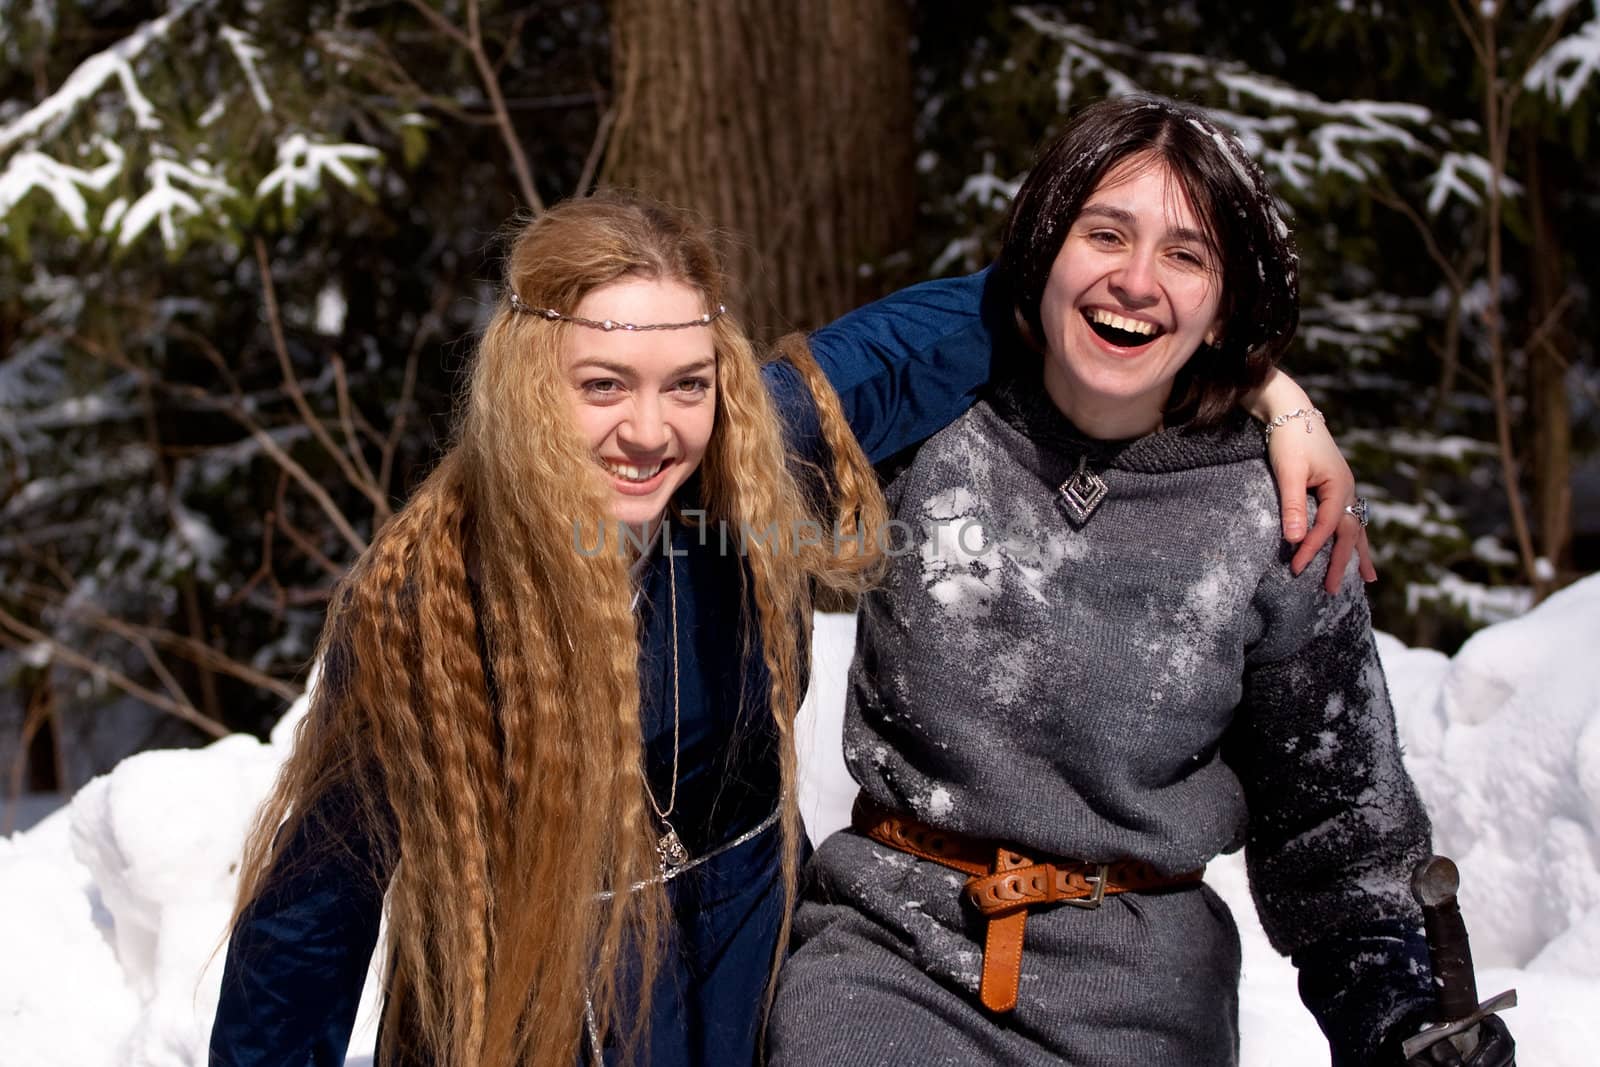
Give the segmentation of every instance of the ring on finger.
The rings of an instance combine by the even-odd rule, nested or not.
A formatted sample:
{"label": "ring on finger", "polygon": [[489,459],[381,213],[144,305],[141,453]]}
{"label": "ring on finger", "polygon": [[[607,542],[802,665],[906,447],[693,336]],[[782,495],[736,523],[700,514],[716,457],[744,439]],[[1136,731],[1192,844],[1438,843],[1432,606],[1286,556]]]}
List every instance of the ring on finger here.
{"label": "ring on finger", "polygon": [[1366,498],[1357,496],[1353,504],[1345,506],[1344,511],[1356,518],[1361,527],[1365,528],[1369,522],[1369,504]]}

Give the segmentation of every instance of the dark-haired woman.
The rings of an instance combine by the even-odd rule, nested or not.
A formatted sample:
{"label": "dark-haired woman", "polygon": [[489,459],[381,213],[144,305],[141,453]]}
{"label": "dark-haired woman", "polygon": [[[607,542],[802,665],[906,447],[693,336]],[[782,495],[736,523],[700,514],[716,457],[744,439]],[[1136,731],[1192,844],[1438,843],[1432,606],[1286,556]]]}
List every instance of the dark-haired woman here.
{"label": "dark-haired woman", "polygon": [[[1226,905],[1200,880],[1207,861],[1244,846],[1255,898],[1270,939],[1300,967],[1302,996],[1323,1027],[1338,1066],[1401,1063],[1398,1044],[1426,1014],[1433,995],[1408,874],[1429,851],[1430,825],[1403,766],[1361,584],[1352,569],[1330,595],[1286,560],[1261,432],[1235,409],[1281,355],[1297,327],[1296,257],[1259,168],[1203,112],[1155,98],[1124,98],[1087,108],[1043,154],[1016,197],[992,287],[1017,327],[997,348],[993,393],[907,458],[886,492],[894,515],[918,534],[915,550],[893,559],[886,583],[864,599],[846,712],[845,758],[861,788],[851,828],[829,838],[813,858],[769,1033],[772,1061],[782,1067],[896,1064],[1234,1064],[1240,943]],[[1505,1064],[1510,1040],[1493,1019],[1478,1064]]]}

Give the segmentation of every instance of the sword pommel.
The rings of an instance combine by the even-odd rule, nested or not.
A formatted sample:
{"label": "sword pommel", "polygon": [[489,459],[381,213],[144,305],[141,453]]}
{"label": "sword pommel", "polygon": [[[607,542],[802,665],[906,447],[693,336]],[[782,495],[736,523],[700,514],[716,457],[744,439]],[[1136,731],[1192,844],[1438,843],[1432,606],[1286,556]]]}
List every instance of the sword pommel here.
{"label": "sword pommel", "polygon": [[1415,870],[1412,881],[1412,894],[1422,908],[1436,908],[1453,903],[1459,888],[1459,873],[1455,864],[1447,857],[1435,855],[1420,863]]}

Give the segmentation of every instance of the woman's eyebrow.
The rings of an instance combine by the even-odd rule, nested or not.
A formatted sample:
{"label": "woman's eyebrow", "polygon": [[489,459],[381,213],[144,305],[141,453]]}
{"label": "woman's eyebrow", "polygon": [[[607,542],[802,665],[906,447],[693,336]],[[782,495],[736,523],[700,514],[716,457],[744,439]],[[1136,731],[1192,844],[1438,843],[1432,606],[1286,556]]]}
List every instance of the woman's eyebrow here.
{"label": "woman's eyebrow", "polygon": [[713,371],[717,368],[715,358],[704,358],[685,365],[674,371],[672,376],[682,376]]}
{"label": "woman's eyebrow", "polygon": [[[631,378],[637,375],[637,367],[623,361],[610,360],[596,356],[578,358],[572,365],[572,370],[599,369],[622,378]],[[715,370],[716,360],[709,357],[691,361],[668,372],[668,377],[680,377]]]}
{"label": "woman's eyebrow", "polygon": [[571,366],[572,370],[589,369],[601,369],[619,377],[631,377],[635,372],[635,368],[625,362],[609,360],[599,357],[582,357],[574,362]]}
{"label": "woman's eyebrow", "polygon": [[1093,215],[1105,218],[1129,226],[1135,225],[1136,219],[1132,212],[1113,206],[1095,203],[1084,206],[1079,213],[1079,217]]}
{"label": "woman's eyebrow", "polygon": [[[1137,220],[1133,213],[1124,209],[1110,205],[1094,203],[1084,206],[1079,213],[1079,218],[1092,215],[1110,220],[1132,228],[1136,226]],[[1210,243],[1205,234],[1198,230],[1188,227],[1174,227],[1165,233],[1168,239],[1195,243],[1210,248]]]}

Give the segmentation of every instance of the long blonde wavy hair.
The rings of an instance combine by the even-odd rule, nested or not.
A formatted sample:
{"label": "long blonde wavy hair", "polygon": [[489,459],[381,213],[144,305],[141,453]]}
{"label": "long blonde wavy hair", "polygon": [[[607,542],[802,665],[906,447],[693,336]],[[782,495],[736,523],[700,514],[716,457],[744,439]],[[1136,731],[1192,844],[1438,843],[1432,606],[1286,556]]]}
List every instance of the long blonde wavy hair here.
{"label": "long blonde wavy hair", "polygon": [[[478,346],[456,438],[435,471],[375,538],[336,594],[322,640],[323,674],[287,762],[248,839],[235,919],[262,891],[282,843],[309,831],[321,860],[347,861],[362,840],[380,843],[373,878],[393,868],[387,887],[386,1062],[403,1043],[406,1055],[456,1067],[571,1067],[581,1047],[587,997],[598,1030],[634,1050],[649,1019],[649,990],[672,931],[662,886],[628,889],[657,873],[656,832],[646,801],[640,723],[639,650],[626,561],[615,552],[578,552],[574,530],[607,520],[610,491],[575,424],[564,364],[565,338],[579,326],[513,310],[509,293],[531,306],[573,309],[590,290],[630,276],[683,282],[714,308],[723,300],[724,277],[708,233],[687,214],[641,198],[608,194],[555,206],[517,232],[506,263],[504,293]],[[757,611],[745,624],[771,675],[770,711],[781,739],[783,875],[787,903],[792,903],[802,829],[795,801],[794,715],[802,693],[814,586],[858,593],[876,572],[884,505],[875,478],[802,338],[778,343],[814,396],[832,467],[822,473],[828,500],[810,500],[797,477],[753,347],[731,314],[714,321],[717,409],[700,479],[707,518],[740,529],[796,530],[803,521],[850,533],[817,546],[751,538],[743,568]],[[302,826],[319,797],[335,787],[353,797],[348,818]],[[640,976],[633,998],[624,1003],[623,971]],[[788,939],[786,919],[773,968]]]}

